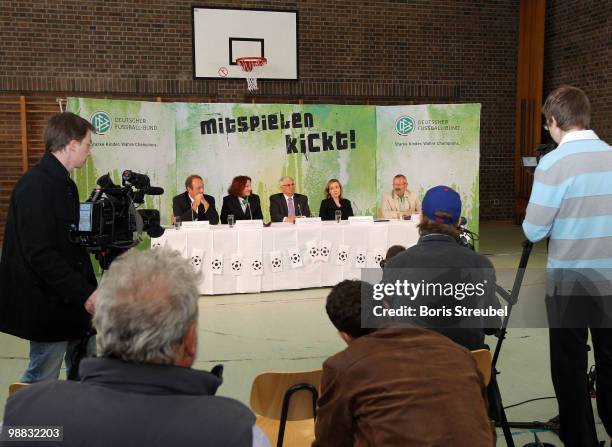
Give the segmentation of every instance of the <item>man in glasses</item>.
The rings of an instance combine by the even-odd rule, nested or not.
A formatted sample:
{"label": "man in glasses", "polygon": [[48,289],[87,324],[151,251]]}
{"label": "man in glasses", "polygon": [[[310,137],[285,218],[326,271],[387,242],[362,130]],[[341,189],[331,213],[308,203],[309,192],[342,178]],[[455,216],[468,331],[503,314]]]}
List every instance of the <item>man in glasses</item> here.
{"label": "man in glasses", "polygon": [[421,213],[421,203],[416,193],[409,190],[406,176],[399,174],[393,178],[393,187],[392,191],[383,193],[381,201],[381,205],[382,217],[386,219],[399,219],[410,218],[411,214]]}
{"label": "man in glasses", "polygon": [[612,433],[612,280],[612,148],[590,129],[590,101],[580,88],[564,85],[551,92],[542,109],[550,135],[559,146],[541,159],[535,172],[534,183],[523,227],[526,237],[534,242],[549,237],[547,271],[546,301],[549,323],[551,374],[559,406],[560,436],[566,446],[594,447],[598,445],[587,379],[587,341],[589,329],[594,350],[597,378],[597,405],[599,415],[608,434]]}
{"label": "man in glasses", "polygon": [[295,182],[293,178],[285,176],[279,182],[281,192],[270,196],[270,216],[272,222],[281,222],[294,223],[297,217],[310,217],[311,213],[309,208],[307,196],[295,193]]}

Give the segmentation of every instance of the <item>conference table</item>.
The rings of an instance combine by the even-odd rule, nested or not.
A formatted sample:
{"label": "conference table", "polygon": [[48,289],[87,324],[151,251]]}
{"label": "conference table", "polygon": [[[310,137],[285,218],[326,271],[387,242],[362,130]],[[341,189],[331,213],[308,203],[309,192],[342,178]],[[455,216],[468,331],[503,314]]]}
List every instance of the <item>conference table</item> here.
{"label": "conference table", "polygon": [[345,279],[360,279],[362,268],[380,268],[380,260],[384,259],[388,247],[399,244],[408,247],[416,244],[418,239],[417,218],[409,221],[365,221],[317,222],[301,224],[278,223],[267,227],[252,225],[235,225],[232,229],[227,225],[173,228],[167,229],[162,236],[151,240],[151,249],[165,247],[180,251],[203,276],[198,291],[204,295],[244,293],[332,286]]}

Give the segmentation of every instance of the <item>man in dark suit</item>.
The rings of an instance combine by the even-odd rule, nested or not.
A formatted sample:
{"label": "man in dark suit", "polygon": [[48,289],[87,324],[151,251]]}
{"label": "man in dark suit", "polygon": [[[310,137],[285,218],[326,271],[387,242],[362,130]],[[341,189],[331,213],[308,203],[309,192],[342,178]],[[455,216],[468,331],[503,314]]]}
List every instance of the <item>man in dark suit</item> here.
{"label": "man in dark suit", "polygon": [[173,198],[173,215],[183,221],[208,221],[212,225],[218,224],[219,220],[219,216],[216,210],[214,198],[212,196],[204,194],[204,184],[202,178],[197,175],[189,175],[185,182],[186,191],[178,195]]}
{"label": "man in dark suit", "polygon": [[44,132],[45,152],[40,162],[21,177],[13,189],[9,205],[0,269],[0,331],[22,338],[30,340],[29,364],[20,381],[29,383],[58,378],[61,365],[65,355],[68,377],[74,376],[76,367],[72,360],[76,352],[86,345],[87,354],[95,353],[95,339],[91,335],[91,317],[97,284],[89,256],[84,247],[70,242],[69,231],[79,220],[79,197],[76,185],[70,177],[72,170],[84,165],[90,153],[93,126],[86,120],[72,113],[66,112],[52,116]]}
{"label": "man in dark suit", "polygon": [[287,176],[280,179],[280,188],[282,192],[270,196],[270,216],[272,222],[283,222],[294,223],[296,217],[310,217],[311,213],[309,208],[307,196],[295,193],[295,183],[293,178]]}

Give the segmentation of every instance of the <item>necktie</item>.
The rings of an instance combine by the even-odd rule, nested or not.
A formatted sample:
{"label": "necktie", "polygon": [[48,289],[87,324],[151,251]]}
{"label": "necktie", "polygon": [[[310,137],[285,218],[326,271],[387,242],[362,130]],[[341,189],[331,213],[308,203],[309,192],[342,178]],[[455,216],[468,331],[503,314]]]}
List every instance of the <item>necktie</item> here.
{"label": "necktie", "polygon": [[287,200],[288,204],[288,217],[295,216],[295,209],[294,204],[293,197],[289,197]]}
{"label": "necktie", "polygon": [[247,212],[246,211],[247,206],[247,202],[246,199],[242,198],[240,198],[240,202],[243,213]]}

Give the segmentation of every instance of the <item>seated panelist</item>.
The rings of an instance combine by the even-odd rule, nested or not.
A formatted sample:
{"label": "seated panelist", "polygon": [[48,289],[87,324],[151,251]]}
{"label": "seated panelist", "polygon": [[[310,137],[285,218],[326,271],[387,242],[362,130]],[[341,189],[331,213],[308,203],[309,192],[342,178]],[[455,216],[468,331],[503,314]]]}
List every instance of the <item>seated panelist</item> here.
{"label": "seated panelist", "polygon": [[270,196],[270,216],[272,222],[281,222],[294,223],[296,218],[301,216],[310,217],[310,211],[308,203],[308,196],[295,193],[295,182],[293,178],[286,176],[280,180],[280,185],[281,193],[275,194]]}
{"label": "seated panelist", "polygon": [[342,195],[343,188],[339,180],[335,179],[331,179],[327,183],[325,190],[326,198],[321,202],[319,215],[323,221],[335,220],[336,211],[341,211],[341,219],[345,220],[354,215],[353,212],[350,200],[343,198]]}
{"label": "seated panelist", "polygon": [[228,195],[224,197],[221,210],[221,224],[228,224],[228,215],[234,215],[235,220],[248,220],[259,219],[263,220],[263,216],[259,196],[252,193],[251,178],[247,176],[241,175],[234,178],[228,190]]}
{"label": "seated panelist", "polygon": [[218,224],[219,220],[219,216],[216,210],[214,197],[204,194],[204,184],[202,178],[198,175],[189,175],[185,182],[186,191],[178,195],[173,198],[173,216],[183,221],[208,221],[212,225]]}

